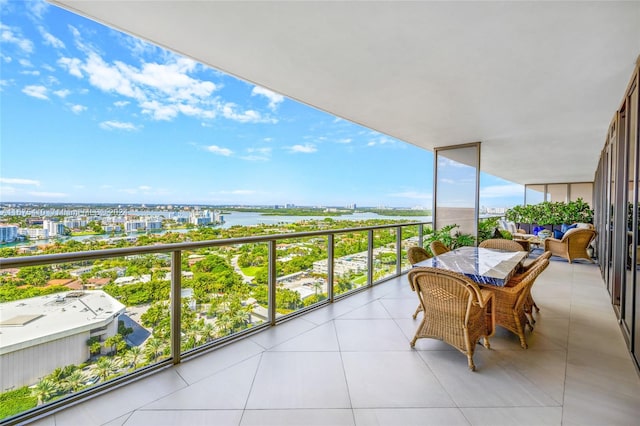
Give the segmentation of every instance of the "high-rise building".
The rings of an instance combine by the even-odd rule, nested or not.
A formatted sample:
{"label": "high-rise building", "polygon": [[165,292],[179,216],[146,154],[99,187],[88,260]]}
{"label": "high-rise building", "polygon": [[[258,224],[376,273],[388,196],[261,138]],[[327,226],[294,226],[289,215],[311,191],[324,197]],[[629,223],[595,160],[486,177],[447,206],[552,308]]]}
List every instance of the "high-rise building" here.
{"label": "high-rise building", "polygon": [[6,225],[2,224],[0,227],[0,243],[8,243],[12,242],[16,240],[18,236],[18,226],[14,225]]}

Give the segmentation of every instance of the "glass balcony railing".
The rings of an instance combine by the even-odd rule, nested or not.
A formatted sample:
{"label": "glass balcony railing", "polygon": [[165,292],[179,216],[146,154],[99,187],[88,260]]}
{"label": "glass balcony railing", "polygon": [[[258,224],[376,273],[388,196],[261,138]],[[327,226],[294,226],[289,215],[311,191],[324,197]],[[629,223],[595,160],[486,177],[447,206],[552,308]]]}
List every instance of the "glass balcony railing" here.
{"label": "glass balcony railing", "polygon": [[[2,338],[0,342],[2,423],[15,424],[170,364],[175,364],[195,354],[278,323],[283,320],[399,275],[409,267],[406,257],[406,247],[421,244],[426,221],[398,224],[122,248],[0,259],[3,283],[11,282],[10,273],[20,277],[20,283],[38,286],[40,296],[24,298],[24,293],[3,290],[0,312]],[[44,288],[44,276],[64,277]]]}

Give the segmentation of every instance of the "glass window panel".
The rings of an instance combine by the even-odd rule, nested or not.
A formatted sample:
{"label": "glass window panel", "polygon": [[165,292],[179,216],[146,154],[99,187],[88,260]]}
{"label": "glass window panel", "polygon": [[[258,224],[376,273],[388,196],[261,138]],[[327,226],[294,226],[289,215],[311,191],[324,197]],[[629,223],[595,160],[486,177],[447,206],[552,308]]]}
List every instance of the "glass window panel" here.
{"label": "glass window panel", "polygon": [[439,229],[447,225],[455,224],[459,225],[459,232],[476,236],[477,219],[476,210],[477,170],[479,154],[479,145],[456,148],[436,150],[437,183],[435,208],[436,212],[436,222],[435,227]]}
{"label": "glass window panel", "polygon": [[396,274],[397,254],[397,228],[388,228],[386,229],[382,229],[374,230],[373,235],[374,235],[373,266],[374,271],[373,276],[373,281],[375,282]]}
{"label": "glass window panel", "polygon": [[340,233],[335,235],[334,262],[334,294],[339,295],[367,285],[368,267],[367,261],[368,255],[368,231]]}
{"label": "glass window panel", "polygon": [[592,198],[593,190],[593,183],[572,183],[570,187],[570,195],[571,201],[574,201],[581,197],[583,201],[587,203],[593,208]]}
{"label": "glass window panel", "polygon": [[545,189],[545,185],[526,185],[526,204],[530,205],[531,204],[538,204],[544,201],[545,192],[544,194]]}
{"label": "glass window panel", "polygon": [[547,184],[547,201],[554,202],[567,202],[567,196],[568,184]]}

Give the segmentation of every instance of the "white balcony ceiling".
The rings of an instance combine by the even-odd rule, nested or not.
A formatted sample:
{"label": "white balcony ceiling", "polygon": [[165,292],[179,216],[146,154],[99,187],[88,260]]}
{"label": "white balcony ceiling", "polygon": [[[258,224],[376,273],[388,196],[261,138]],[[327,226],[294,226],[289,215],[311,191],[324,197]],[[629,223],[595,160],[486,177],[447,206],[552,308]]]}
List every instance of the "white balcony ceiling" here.
{"label": "white balcony ceiling", "polygon": [[482,170],[518,183],[592,181],[610,121],[619,106],[640,50],[640,2],[370,2],[366,1],[332,2],[163,1],[53,0],[57,4],[91,18],[307,104],[426,149],[477,141],[482,141]]}

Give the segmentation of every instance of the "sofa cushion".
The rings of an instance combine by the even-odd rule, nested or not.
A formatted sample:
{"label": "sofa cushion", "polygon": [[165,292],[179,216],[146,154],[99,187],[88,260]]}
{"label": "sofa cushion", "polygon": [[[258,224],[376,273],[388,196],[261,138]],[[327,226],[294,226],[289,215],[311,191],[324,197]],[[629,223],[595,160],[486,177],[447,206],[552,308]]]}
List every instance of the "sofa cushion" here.
{"label": "sofa cushion", "polygon": [[554,230],[553,233],[553,238],[558,239],[562,239],[565,234],[565,233],[560,230]]}
{"label": "sofa cushion", "polygon": [[570,229],[577,228],[578,224],[576,223],[571,225],[563,224],[562,224],[561,228],[561,232],[564,233],[565,233]]}

